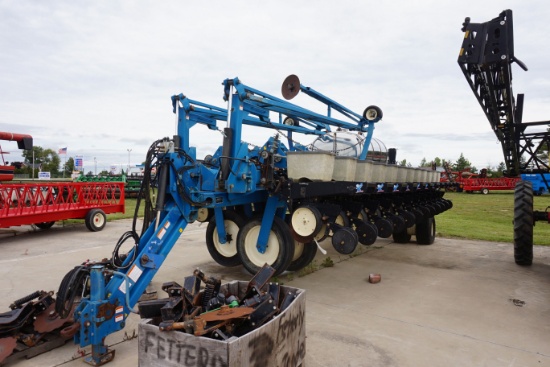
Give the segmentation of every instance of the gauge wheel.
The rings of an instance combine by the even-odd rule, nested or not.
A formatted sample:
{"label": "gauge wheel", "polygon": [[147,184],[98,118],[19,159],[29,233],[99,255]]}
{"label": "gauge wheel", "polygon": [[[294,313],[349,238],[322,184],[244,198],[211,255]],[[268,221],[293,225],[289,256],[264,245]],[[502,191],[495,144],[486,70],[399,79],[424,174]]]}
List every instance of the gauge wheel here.
{"label": "gauge wheel", "polygon": [[230,210],[225,210],[223,215],[224,217],[224,224],[226,235],[226,243],[220,243],[215,216],[212,217],[207,227],[206,234],[206,243],[208,251],[213,259],[220,265],[227,267],[237,266],[241,264],[241,260],[237,253],[237,238],[239,230],[244,224],[244,219],[234,211]]}
{"label": "gauge wheel", "polygon": [[291,219],[291,226],[296,234],[302,237],[307,237],[318,234],[321,228],[323,223],[321,218],[321,214],[317,208],[313,206],[306,205],[297,208],[292,214]]}
{"label": "gauge wheel", "polygon": [[402,244],[411,242],[410,241],[412,236],[409,234],[407,229],[404,230],[399,232],[394,232],[392,236],[395,243],[400,243]]}
{"label": "gauge wheel", "polygon": [[50,228],[54,225],[55,221],[50,221],[52,222],[45,222],[35,223],[35,226],[41,229],[45,230]]}
{"label": "gauge wheel", "polygon": [[86,214],[85,221],[86,226],[91,232],[96,232],[101,231],[105,227],[106,223],[106,215],[103,210],[99,209],[92,209]]}
{"label": "gauge wheel", "polygon": [[516,264],[527,266],[532,264],[533,256],[533,227],[534,223],[533,200],[533,196],[532,183],[528,181],[519,181],[516,185],[514,193],[514,218],[513,222],[514,234],[514,256]]}
{"label": "gauge wheel", "polygon": [[430,217],[416,225],[416,236],[417,244],[422,245],[430,245],[434,243],[435,239],[436,228],[435,217]]}
{"label": "gauge wheel", "polygon": [[317,252],[317,246],[314,242],[304,243],[299,242],[295,240],[295,246],[293,259],[287,269],[287,270],[292,271],[298,271],[304,268],[310,264],[316,256]]}
{"label": "gauge wheel", "polygon": [[257,242],[260,232],[262,218],[255,218],[248,220],[240,230],[237,237],[237,252],[245,269],[252,274],[256,274],[266,263],[275,269],[275,275],[280,274],[286,270],[290,264],[294,256],[294,249],[295,245],[289,227],[283,220],[278,217],[274,217],[272,227],[269,235],[265,252],[261,253],[257,247]]}

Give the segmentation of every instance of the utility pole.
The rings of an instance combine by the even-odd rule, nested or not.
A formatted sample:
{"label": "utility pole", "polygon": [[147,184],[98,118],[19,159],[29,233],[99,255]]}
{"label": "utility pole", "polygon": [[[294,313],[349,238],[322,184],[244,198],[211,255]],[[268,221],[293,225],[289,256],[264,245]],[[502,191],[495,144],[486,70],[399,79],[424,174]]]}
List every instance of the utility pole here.
{"label": "utility pole", "polygon": [[127,148],[128,154],[128,164],[127,169],[126,176],[129,176],[130,159],[130,154],[132,150],[130,147],[128,150]]}

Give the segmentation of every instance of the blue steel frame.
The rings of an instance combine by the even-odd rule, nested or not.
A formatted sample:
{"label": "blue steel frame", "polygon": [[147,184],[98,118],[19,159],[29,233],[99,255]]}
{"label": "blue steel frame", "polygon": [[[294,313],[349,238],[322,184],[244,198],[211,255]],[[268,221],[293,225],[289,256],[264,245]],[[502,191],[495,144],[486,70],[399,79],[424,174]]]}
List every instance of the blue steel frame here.
{"label": "blue steel frame", "polygon": [[[229,127],[234,133],[228,158],[232,161],[229,175],[226,180],[220,181],[220,165],[212,164],[207,166],[196,160],[196,149],[191,146],[190,129],[198,123],[218,131],[217,122],[228,120],[228,110],[190,99],[181,94],[172,97],[173,110],[177,117],[178,148],[187,154],[185,160],[177,149],[165,153],[158,159],[171,163],[163,166],[169,170],[165,203],[160,215],[142,235],[138,246],[129,253],[121,269],[114,272],[96,265],[91,271],[91,296],[81,301],[74,314],[81,327],[74,340],[82,347],[92,344],[92,355],[85,361],[93,365],[100,365],[111,359],[113,354],[104,343],[106,336],[124,328],[127,317],[154,276],[161,266],[188,223],[195,222],[199,208],[213,209],[217,223],[223,223],[223,207],[240,206],[248,207],[254,203],[265,208],[257,245],[258,251],[265,252],[274,216],[284,217],[288,205],[260,182],[261,175],[252,158],[259,158],[260,149],[249,150],[248,144],[241,141],[243,124],[298,133],[320,135],[327,133],[334,126],[367,133],[360,159],[365,159],[376,121],[370,121],[308,87],[300,86],[303,92],[327,105],[328,111],[326,116],[305,109],[242,84],[237,77],[223,82],[226,101],[230,98]],[[264,146],[283,156],[288,149],[281,144],[276,144],[272,138]],[[300,126],[286,125],[281,121],[284,114],[300,121]],[[331,109],[338,111],[352,121],[348,122],[331,117]],[[187,197],[191,199],[193,204],[183,199],[178,191],[179,182],[183,182]],[[217,226],[220,243],[225,243],[225,227]],[[279,113],[278,119],[270,120],[270,112]],[[214,156],[221,159],[221,146]],[[278,165],[286,168],[285,158]],[[296,148],[289,142],[290,150]]]}

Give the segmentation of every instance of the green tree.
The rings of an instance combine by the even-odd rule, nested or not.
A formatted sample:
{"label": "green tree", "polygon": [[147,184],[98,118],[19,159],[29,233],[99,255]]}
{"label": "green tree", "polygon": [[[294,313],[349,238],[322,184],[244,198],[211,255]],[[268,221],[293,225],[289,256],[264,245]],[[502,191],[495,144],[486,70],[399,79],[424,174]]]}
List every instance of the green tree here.
{"label": "green tree", "polygon": [[470,161],[464,157],[463,153],[461,153],[459,159],[452,165],[452,169],[455,171],[462,171],[468,168],[470,168],[471,173],[477,173],[477,168],[473,167]]}
{"label": "green tree", "polygon": [[495,177],[501,177],[503,176],[505,171],[506,171],[506,166],[504,162],[500,162],[497,168],[496,173],[497,176]]}
{"label": "green tree", "polygon": [[63,168],[62,171],[64,171],[64,176],[67,177],[71,177],[72,172],[74,171],[75,163],[74,159],[73,157],[69,157],[65,163]]}
{"label": "green tree", "polygon": [[[50,172],[52,177],[59,177],[59,173],[60,159],[58,155],[54,150],[50,149],[45,149],[39,146],[34,146],[32,150],[24,150],[22,153],[26,167],[26,172],[32,176],[33,170],[33,162],[34,164],[34,178],[38,178],[38,172],[43,171]],[[34,153],[34,159],[33,156],[33,151]]]}

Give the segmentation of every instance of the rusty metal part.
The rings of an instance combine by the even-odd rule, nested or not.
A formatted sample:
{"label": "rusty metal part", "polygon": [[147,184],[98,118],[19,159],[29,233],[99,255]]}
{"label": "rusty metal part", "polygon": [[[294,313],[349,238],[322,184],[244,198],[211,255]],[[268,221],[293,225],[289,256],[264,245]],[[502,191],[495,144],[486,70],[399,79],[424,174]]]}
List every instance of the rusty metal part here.
{"label": "rusty metal part", "polygon": [[162,322],[159,326],[159,331],[185,330],[186,333],[194,334],[196,336],[201,336],[207,334],[228,324],[230,320],[221,321],[213,325],[207,325],[207,322],[200,317],[196,317],[195,319],[182,322]]}
{"label": "rusty metal part", "polygon": [[218,294],[221,286],[221,279],[213,277],[206,277],[204,273],[200,269],[196,269],[193,274],[205,283],[205,288],[202,293],[201,304],[204,309],[206,309],[210,300]]}
{"label": "rusty metal part", "polygon": [[[104,303],[105,304],[101,304],[98,308],[97,317],[106,320],[108,320],[114,317],[116,308],[117,308],[118,304]],[[96,324],[101,324],[101,321]]]}
{"label": "rusty metal part", "polygon": [[24,304],[36,298],[40,297],[43,292],[44,291],[36,291],[26,296],[21,298],[13,302],[9,307],[13,310],[17,308],[19,308]]}
{"label": "rusty metal part", "polygon": [[80,330],[81,326],[82,325],[78,322],[76,322],[71,325],[67,327],[66,327],[60,331],[60,335],[64,338],[71,338]]}
{"label": "rusty metal part", "polygon": [[381,276],[380,274],[376,274],[373,273],[369,274],[369,282],[375,284],[375,283],[379,283],[381,280]]}
{"label": "rusty metal part", "polygon": [[68,316],[66,318],[62,318],[56,313],[55,308],[55,303],[52,303],[48,308],[36,316],[34,323],[34,330],[40,333],[47,333],[59,328],[72,321],[73,312],[76,306],[74,305]]}
{"label": "rusty metal part", "polygon": [[184,315],[184,321],[188,321],[193,319],[200,314],[202,309],[200,306],[197,306],[193,308],[192,309],[189,313],[189,314]]}
{"label": "rusty metal part", "polygon": [[11,355],[17,345],[17,339],[14,337],[6,337],[4,338],[0,338],[0,363],[2,363],[7,357]]}
{"label": "rusty metal part", "polygon": [[30,334],[20,334],[17,339],[28,347],[33,347],[37,345],[44,335],[45,334],[37,333],[34,333]]}
{"label": "rusty metal part", "polygon": [[209,325],[203,320],[199,317],[198,317],[193,320],[194,330],[194,335],[197,336],[202,336],[207,334],[217,329],[221,328],[230,322],[230,320],[227,320],[219,322],[213,325]]}
{"label": "rusty metal part", "polygon": [[281,89],[281,92],[283,96],[286,100],[290,100],[294,98],[300,91],[300,82],[299,77],[293,74],[288,76],[287,76],[283,82]]}
{"label": "rusty metal part", "polygon": [[251,314],[255,309],[251,307],[237,307],[231,308],[227,305],[222,305],[219,310],[209,312],[202,314],[197,318],[199,318],[206,322],[210,322],[228,320],[236,318],[241,318],[246,317]]}

